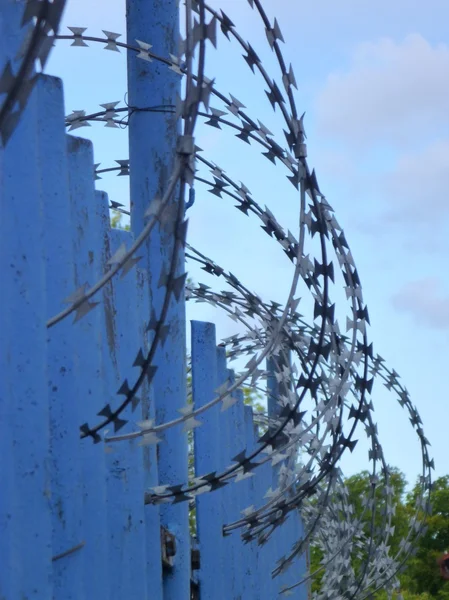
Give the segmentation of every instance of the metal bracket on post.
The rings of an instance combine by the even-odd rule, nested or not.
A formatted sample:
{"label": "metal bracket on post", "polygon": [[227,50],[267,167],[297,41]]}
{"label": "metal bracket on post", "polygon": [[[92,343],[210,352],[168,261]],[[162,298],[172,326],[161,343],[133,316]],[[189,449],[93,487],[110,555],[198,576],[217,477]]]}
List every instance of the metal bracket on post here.
{"label": "metal bracket on post", "polygon": [[200,590],[198,582],[196,582],[192,580],[191,583],[190,594],[190,600],[199,600],[200,598]]}
{"label": "metal bracket on post", "polygon": [[304,143],[297,143],[295,146],[295,157],[298,158],[306,158],[307,156],[307,145]]}
{"label": "metal bracket on post", "polygon": [[198,547],[198,543],[196,537],[191,537],[191,569],[190,592],[190,600],[199,600],[200,596],[198,574],[200,567],[200,551]]}
{"label": "metal bracket on post", "polygon": [[165,527],[161,527],[161,544],[162,562],[163,568],[167,568],[171,569],[174,565],[174,558],[176,554],[176,539],[174,535],[167,529]]}
{"label": "metal bracket on post", "polygon": [[183,160],[185,169],[184,174],[185,181],[192,187],[193,183],[195,170],[195,144],[194,137],[190,135],[183,135],[178,137],[176,150],[179,157]]}
{"label": "metal bracket on post", "polygon": [[200,568],[200,552],[198,548],[192,548],[191,553],[191,567],[192,571],[201,569]]}
{"label": "metal bracket on post", "polygon": [[178,154],[190,156],[194,154],[195,150],[195,144],[193,136],[186,135],[178,136],[177,142],[177,146],[176,150]]}

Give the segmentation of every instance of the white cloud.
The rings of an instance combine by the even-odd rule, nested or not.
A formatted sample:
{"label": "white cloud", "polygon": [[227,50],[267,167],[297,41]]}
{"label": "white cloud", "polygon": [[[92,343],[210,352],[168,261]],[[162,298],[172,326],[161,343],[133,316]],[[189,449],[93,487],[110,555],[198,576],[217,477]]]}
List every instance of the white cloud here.
{"label": "white cloud", "polygon": [[423,226],[435,224],[435,220],[442,225],[442,217],[447,221],[449,210],[449,139],[435,141],[418,152],[402,155],[398,160],[393,171],[386,175],[383,184],[386,196],[389,200],[385,216],[389,221],[419,221]]}
{"label": "white cloud", "polygon": [[399,311],[409,313],[415,320],[418,324],[422,324],[434,329],[449,329],[449,296],[439,280],[435,278],[427,278],[417,281],[408,283],[397,293],[392,298],[392,305]]}
{"label": "white cloud", "polygon": [[356,47],[349,70],[329,75],[325,86],[319,95],[317,103],[317,116],[319,128],[326,136],[336,136],[343,142],[361,147],[375,142],[399,144],[407,144],[436,134],[449,124],[449,46],[442,44],[433,46],[418,33],[407,36],[401,44],[389,39],[383,39],[375,43],[364,43]]}

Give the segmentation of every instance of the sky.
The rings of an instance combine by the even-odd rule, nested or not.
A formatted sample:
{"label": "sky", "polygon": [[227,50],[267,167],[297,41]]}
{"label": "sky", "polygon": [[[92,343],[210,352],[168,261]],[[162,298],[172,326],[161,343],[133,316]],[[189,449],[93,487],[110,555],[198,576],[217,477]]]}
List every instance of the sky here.
{"label": "sky", "polygon": [[[421,415],[439,476],[447,473],[447,394],[446,373],[449,356],[449,285],[445,267],[449,248],[449,44],[449,5],[446,0],[428,0],[424,5],[416,0],[332,0],[265,0],[264,5],[271,20],[276,17],[283,33],[285,58],[293,65],[298,86],[295,96],[299,112],[305,112],[309,164],[316,169],[320,188],[333,208],[350,244],[370,312],[371,326],[368,332],[376,350],[399,373]],[[259,227],[229,205],[198,187],[195,204],[189,211],[189,242],[238,277],[253,290],[266,298],[282,301],[288,290],[293,267]],[[298,197],[280,169],[269,164],[255,148],[246,147],[227,132],[199,126],[196,141],[210,160],[221,166],[236,182],[243,181],[261,206],[267,205],[285,227],[297,232]],[[45,72],[63,78],[67,113],[81,108],[93,113],[101,103],[120,100],[123,105],[126,89],[126,56],[93,44],[88,48],[71,48],[68,41],[59,41],[54,49]],[[283,141],[281,122],[266,99],[261,79],[251,74],[236,45],[229,42],[219,33],[217,51],[209,46],[205,75],[215,78],[217,88],[238,98],[248,107],[248,113],[262,120]],[[373,395],[380,436],[388,462],[402,469],[412,484],[420,470],[418,443],[406,416],[381,384],[375,385]],[[68,26],[88,27],[89,35],[101,35],[101,30],[116,31],[126,38],[124,0],[69,0],[60,33]],[[222,8],[261,57],[271,77],[280,79],[261,24],[245,0],[210,0],[213,8]],[[96,125],[73,132],[94,140],[95,161],[105,168],[128,156],[127,132]],[[235,324],[201,304],[188,310],[188,317],[215,321],[220,337],[235,333]],[[113,174],[97,182],[97,188],[107,191],[111,199],[127,203],[129,199],[128,181]],[[348,475],[369,464],[363,449],[344,459],[342,465]]]}

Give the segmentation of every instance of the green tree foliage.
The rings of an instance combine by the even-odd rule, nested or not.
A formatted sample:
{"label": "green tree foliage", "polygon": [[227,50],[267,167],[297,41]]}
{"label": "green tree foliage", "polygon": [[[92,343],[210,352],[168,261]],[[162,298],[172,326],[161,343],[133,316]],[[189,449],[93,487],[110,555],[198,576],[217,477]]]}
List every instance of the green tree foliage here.
{"label": "green tree foliage", "polygon": [[[399,578],[401,583],[401,593],[404,600],[449,600],[449,581],[445,581],[441,576],[437,561],[443,553],[449,552],[449,476],[443,476],[435,481],[431,492],[432,514],[427,520],[427,532],[417,541],[417,553],[409,558]],[[404,476],[398,469],[392,468],[390,482],[393,489],[393,498],[396,505],[396,511],[392,521],[395,530],[389,541],[392,555],[396,554],[401,540],[407,533],[409,520],[415,512],[415,504],[421,487],[417,483],[411,492],[406,493],[407,483]],[[364,471],[345,480],[349,495],[349,499],[354,508],[354,515],[360,517],[363,513],[362,500],[371,490],[371,483],[369,473]],[[381,526],[382,510],[386,501],[379,487],[375,491],[377,507],[375,525]],[[310,553],[311,571],[318,569],[323,556],[320,549],[312,545]],[[312,585],[312,591],[319,591],[323,574],[319,573]],[[379,591],[374,596],[375,600],[388,600],[385,591]],[[369,532],[371,515],[366,515],[366,527]]]}
{"label": "green tree foliage", "polygon": [[[449,581],[444,580],[441,576],[437,562],[443,553],[449,552],[449,475],[439,478],[434,482],[431,494],[432,513],[427,520],[428,529],[419,542],[416,555],[408,560],[407,569],[401,578],[405,588],[418,595],[427,593],[430,599],[449,600]],[[412,506],[419,492],[417,485],[412,492],[407,495],[406,504]]]}
{"label": "green tree foliage", "polygon": [[266,410],[262,404],[261,401],[263,398],[262,394],[256,391],[249,387],[243,387],[244,403],[246,405],[252,406],[255,413],[264,413]]}
{"label": "green tree foliage", "polygon": [[[407,483],[403,474],[397,468],[390,468],[390,479],[389,483],[392,489],[392,501],[396,506],[396,511],[393,520],[393,524],[395,528],[394,536],[390,536],[389,543],[393,557],[398,552],[400,540],[407,535],[409,518],[413,513],[412,507],[406,506],[403,500]],[[360,473],[348,478],[345,482],[349,492],[349,501],[354,508],[355,515],[361,515],[363,511],[362,504],[362,499],[368,497],[372,492],[372,486],[369,473],[366,470]],[[383,491],[383,487],[378,485],[375,490],[376,514],[375,512],[374,526],[378,528],[384,528],[384,514],[386,506],[386,497]],[[371,514],[368,510],[364,519],[366,523],[365,531],[368,536],[371,526]]]}
{"label": "green tree foliage", "polygon": [[122,221],[123,219],[123,214],[118,211],[114,210],[112,210],[111,223],[111,227],[117,229],[123,229],[129,231],[130,227],[129,223],[125,224],[124,225]]}

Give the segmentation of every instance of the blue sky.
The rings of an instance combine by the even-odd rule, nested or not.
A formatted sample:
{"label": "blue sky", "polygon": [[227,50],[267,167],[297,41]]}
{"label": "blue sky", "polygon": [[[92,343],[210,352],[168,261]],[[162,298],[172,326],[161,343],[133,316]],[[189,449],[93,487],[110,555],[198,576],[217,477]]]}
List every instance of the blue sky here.
{"label": "blue sky", "polygon": [[[376,349],[401,376],[421,414],[439,475],[446,474],[447,422],[446,374],[449,348],[449,287],[446,274],[446,259],[449,243],[449,49],[447,29],[449,6],[446,0],[429,0],[424,6],[416,1],[316,0],[307,3],[296,0],[265,0],[268,16],[277,17],[283,33],[286,60],[292,63],[298,84],[296,100],[299,111],[306,112],[305,124],[308,141],[309,164],[316,169],[320,185],[346,233],[360,275],[372,323],[369,333]],[[199,187],[195,206],[190,210],[189,241],[266,298],[284,299],[292,273],[291,265],[255,223]],[[273,211],[282,225],[296,231],[298,199],[282,172],[268,163],[255,148],[248,148],[228,133],[200,126],[196,140],[210,160],[223,167],[234,180],[245,182],[258,202]],[[93,43],[90,48],[72,48],[64,41],[57,43],[46,71],[64,79],[66,112],[82,109],[93,113],[101,103],[123,99],[126,90],[125,53],[106,52]],[[280,120],[268,104],[261,79],[251,74],[238,49],[220,34],[217,51],[210,47],[206,71],[223,93],[231,93],[248,106],[248,113],[262,120],[275,133],[282,133]],[[416,439],[405,414],[395,406],[395,400],[378,384],[373,390],[380,435],[389,462],[402,468],[413,482],[420,468]],[[90,35],[100,35],[102,29],[125,33],[123,0],[69,0],[61,33],[66,25],[87,27]],[[261,25],[245,0],[215,0],[209,4],[222,8],[260,55],[272,77],[279,77]],[[95,160],[108,168],[115,160],[128,157],[127,132],[95,126],[74,132],[94,140]],[[113,200],[128,202],[128,180],[111,175],[98,182],[97,188],[106,190]],[[219,334],[228,335],[234,331],[232,322],[200,305],[191,309],[189,317],[216,320]],[[362,448],[342,463],[347,473],[366,467],[367,459]]]}

